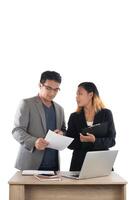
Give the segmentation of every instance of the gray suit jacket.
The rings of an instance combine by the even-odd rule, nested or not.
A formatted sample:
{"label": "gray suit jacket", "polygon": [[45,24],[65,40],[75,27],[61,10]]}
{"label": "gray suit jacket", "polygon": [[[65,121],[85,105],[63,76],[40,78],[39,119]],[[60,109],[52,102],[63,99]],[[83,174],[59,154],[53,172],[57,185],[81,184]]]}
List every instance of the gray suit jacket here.
{"label": "gray suit jacket", "polygon": [[[43,157],[44,151],[38,150],[34,147],[37,138],[42,137],[44,138],[47,132],[46,125],[45,113],[40,98],[38,96],[22,100],[20,104],[16,113],[14,124],[14,127],[12,133],[14,138],[20,143],[20,147],[15,166],[17,169],[24,170],[38,169],[41,163]],[[65,125],[64,114],[63,108],[59,105],[53,101],[56,113],[56,123],[57,127],[55,128],[62,130],[64,133],[66,129]]]}

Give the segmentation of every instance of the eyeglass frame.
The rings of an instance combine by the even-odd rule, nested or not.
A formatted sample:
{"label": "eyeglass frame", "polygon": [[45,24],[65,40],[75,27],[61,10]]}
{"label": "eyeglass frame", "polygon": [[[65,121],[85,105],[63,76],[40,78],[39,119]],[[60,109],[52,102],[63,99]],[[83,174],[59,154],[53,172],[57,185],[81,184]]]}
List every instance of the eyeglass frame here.
{"label": "eyeglass frame", "polygon": [[43,84],[41,85],[44,86],[49,92],[52,91],[56,92],[56,94],[59,90],[60,92],[60,88],[55,88],[55,89],[50,86]]}

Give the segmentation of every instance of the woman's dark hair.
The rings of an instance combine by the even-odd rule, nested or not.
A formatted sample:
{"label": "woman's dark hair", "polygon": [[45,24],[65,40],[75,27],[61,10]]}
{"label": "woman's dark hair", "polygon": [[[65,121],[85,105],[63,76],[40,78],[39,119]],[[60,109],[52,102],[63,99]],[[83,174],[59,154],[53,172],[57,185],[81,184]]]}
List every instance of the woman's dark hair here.
{"label": "woman's dark hair", "polygon": [[92,92],[98,96],[99,96],[99,94],[98,90],[96,86],[93,82],[83,82],[79,84],[78,87],[83,87],[86,91],[90,93],[91,92]]}
{"label": "woman's dark hair", "polygon": [[[78,87],[81,87],[85,89],[88,93],[93,92],[92,102],[93,108],[94,106],[94,111],[97,112],[102,109],[106,107],[105,106],[100,97],[99,94],[98,90],[95,84],[91,82],[83,82],[79,84]],[[82,109],[83,108],[78,106],[77,108],[77,112],[80,112]]]}
{"label": "woman's dark hair", "polygon": [[59,83],[61,83],[62,78],[61,78],[60,74],[54,71],[46,71],[41,74],[40,83],[43,83],[41,84],[45,83],[46,80],[53,80]]}

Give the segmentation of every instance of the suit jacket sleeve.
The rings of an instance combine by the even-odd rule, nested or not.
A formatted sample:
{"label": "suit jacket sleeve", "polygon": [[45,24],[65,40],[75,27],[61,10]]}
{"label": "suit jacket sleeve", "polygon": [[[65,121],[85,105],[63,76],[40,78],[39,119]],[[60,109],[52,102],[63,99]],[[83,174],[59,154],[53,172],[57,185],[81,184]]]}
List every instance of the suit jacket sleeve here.
{"label": "suit jacket sleeve", "polygon": [[115,129],[113,118],[112,112],[109,110],[107,110],[106,116],[108,124],[108,129],[106,137],[102,138],[96,138],[96,140],[94,144],[94,147],[92,147],[96,150],[107,149],[115,145],[116,130]]}
{"label": "suit jacket sleeve", "polygon": [[74,114],[71,114],[68,122],[68,127],[66,135],[69,137],[70,137],[74,138],[73,142],[67,147],[72,150],[77,149],[81,149],[80,135],[78,133],[75,120],[77,119],[72,115]]}
{"label": "suit jacket sleeve", "polygon": [[62,113],[61,117],[62,115],[62,120],[61,131],[63,131],[63,135],[66,135],[66,126],[65,119],[64,110],[62,108]]}
{"label": "suit jacket sleeve", "polygon": [[30,135],[27,131],[28,126],[29,122],[29,115],[30,115],[28,103],[24,100],[22,100],[20,104],[16,113],[14,124],[14,129],[12,131],[13,137],[22,145],[28,150],[31,151],[33,151],[35,143],[35,142],[37,138]]}

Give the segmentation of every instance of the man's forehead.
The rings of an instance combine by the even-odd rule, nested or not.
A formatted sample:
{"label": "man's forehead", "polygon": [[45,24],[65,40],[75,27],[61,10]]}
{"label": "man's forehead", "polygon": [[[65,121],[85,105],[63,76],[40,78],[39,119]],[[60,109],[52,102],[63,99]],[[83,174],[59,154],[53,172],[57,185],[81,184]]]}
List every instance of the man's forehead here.
{"label": "man's forehead", "polygon": [[55,80],[51,80],[47,79],[45,82],[45,84],[49,85],[47,86],[55,87],[59,87],[60,83],[56,82]]}

